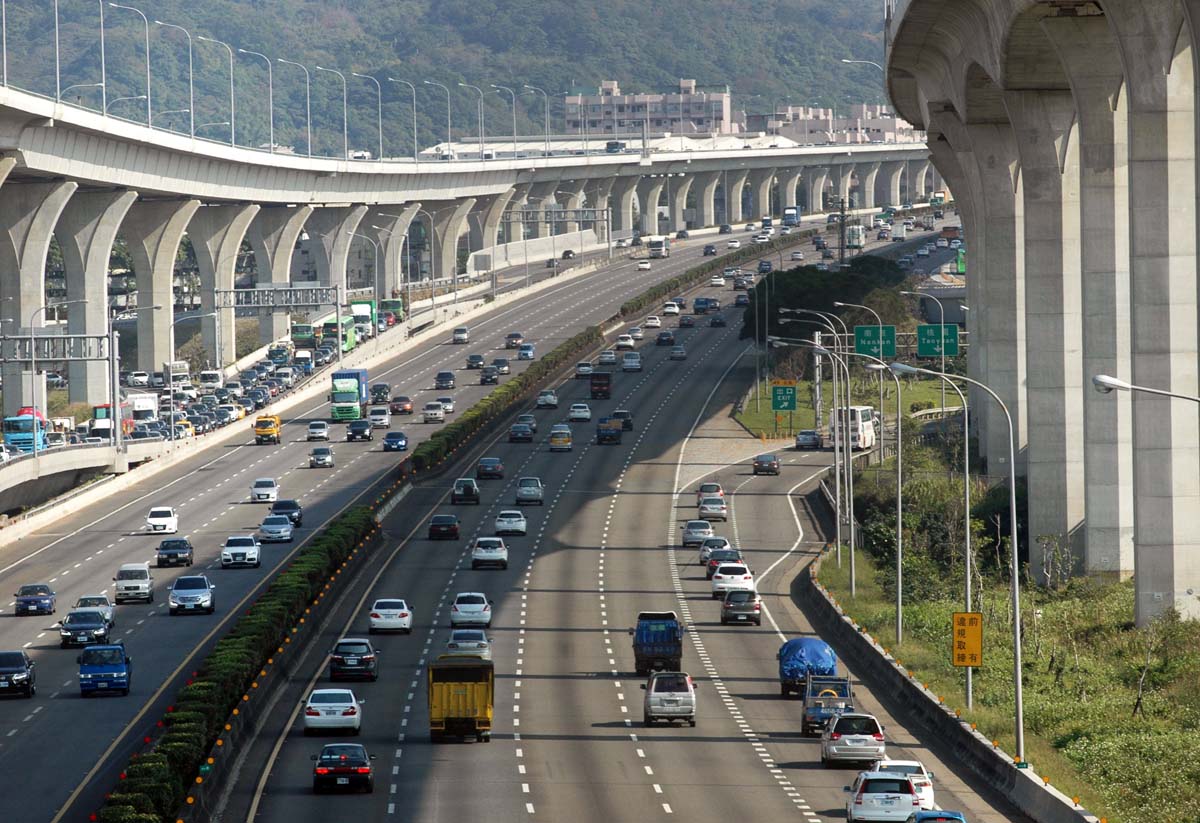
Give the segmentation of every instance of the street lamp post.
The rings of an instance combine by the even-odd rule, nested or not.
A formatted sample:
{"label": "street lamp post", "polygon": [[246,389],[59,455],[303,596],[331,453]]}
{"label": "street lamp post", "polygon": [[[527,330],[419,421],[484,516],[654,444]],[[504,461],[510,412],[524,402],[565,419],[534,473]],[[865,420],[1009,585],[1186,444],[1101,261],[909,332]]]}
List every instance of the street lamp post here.
{"label": "street lamp post", "polygon": [[[108,101],[107,104],[108,109],[110,109],[118,103],[126,101],[143,99],[146,95],[135,95],[133,96],[128,96],[116,98]],[[107,114],[107,109],[104,113]]]}
{"label": "street lamp post", "polygon": [[223,47],[228,51],[230,80],[230,146],[236,145],[236,107],[234,61],[234,56],[232,47],[225,42],[204,36],[198,34],[197,39],[201,41],[215,44]]}
{"label": "street lamp post", "polygon": [[272,61],[265,54],[240,48],[239,47],[238,52],[244,54],[261,58],[265,62],[268,75],[268,97],[269,119],[269,153],[274,153],[275,149],[274,130],[273,87],[273,80]]}
{"label": "street lamp post", "polygon": [[36,344],[34,321],[38,314],[42,313],[49,309],[69,305],[85,304],[89,301],[85,299],[75,299],[59,303],[40,306],[31,313],[29,322],[30,334],[30,370],[32,418],[31,422],[32,430],[32,453],[36,459],[38,448],[38,424]]}
{"label": "street lamp post", "polygon": [[[840,308],[850,307],[867,311],[876,319],[879,332],[878,357],[882,358],[884,354],[883,335],[883,326],[881,317],[876,311],[865,305],[835,301],[833,305]],[[882,373],[879,373],[879,410],[881,425],[879,440],[882,455],[884,413],[883,409],[884,403],[884,391]],[[898,441],[899,418],[896,422],[897,430],[897,443]]]}
{"label": "street lamp post", "polygon": [[447,127],[446,150],[447,155],[451,153],[451,137],[452,133],[451,114],[451,97],[450,89],[445,85],[434,81],[424,80],[424,84],[438,87],[444,90],[446,94],[447,104]]}
{"label": "street lamp post", "polygon": [[867,369],[878,372],[881,376],[886,371],[894,380],[897,392],[896,413],[897,436],[896,443],[896,590],[895,642],[898,648],[903,643],[903,524],[902,520],[903,498],[902,473],[902,440],[900,428],[902,411],[901,386],[898,376],[880,359],[864,355],[856,355],[872,360],[866,365]]}
{"label": "street lamp post", "polygon": [[413,145],[413,161],[419,163],[418,137],[417,134],[417,105],[415,85],[408,81],[387,77],[388,82],[398,83],[406,85],[410,88],[412,96],[412,123]]}
{"label": "street lamp post", "polygon": [[[142,18],[144,25],[144,48],[146,68],[146,103],[147,125],[152,125],[151,85],[150,45],[149,34],[149,20],[143,12],[134,7],[111,2],[109,6],[115,8],[134,12]],[[54,6],[57,10],[57,1]]]}
{"label": "street lamp post", "polygon": [[[348,231],[347,235],[351,237],[357,237],[368,241],[373,246],[375,254],[375,269],[374,273],[375,283],[375,290],[377,295],[382,293],[380,281],[380,247],[378,242],[367,235],[358,232]],[[377,329],[372,329],[373,334],[377,333]]]}
{"label": "street lamp post", "polygon": [[61,100],[61,95],[65,95],[73,89],[86,88],[99,88],[103,89],[103,83],[82,83],[80,84],[73,84],[63,89],[60,93],[59,103]]}
{"label": "street lamp post", "polygon": [[378,139],[378,154],[377,159],[382,160],[384,156],[383,141],[382,114],[382,96],[381,85],[375,77],[368,75],[352,72],[353,76],[368,80],[375,84],[377,92]]}
{"label": "street lamp post", "polygon": [[886,74],[883,66],[876,62],[868,60],[862,60],[842,58],[840,62],[844,64],[864,64],[873,66]]}
{"label": "street lamp post", "polygon": [[[411,311],[411,278],[405,277],[404,272],[403,263],[408,237],[407,232],[401,237],[401,244],[398,257],[401,262],[400,269],[401,278],[404,283],[406,289],[405,304],[405,318]],[[372,228],[377,231],[383,232],[394,239],[396,233],[388,228],[372,224]]]}
{"label": "street lamp post", "polygon": [[501,86],[494,84],[490,84],[492,88],[496,89],[498,93],[501,91],[506,91],[510,94],[512,101],[512,145],[513,158],[515,159],[517,155],[517,137],[516,114],[516,94],[514,90],[508,87]]}
{"label": "street lamp post", "polygon": [[312,132],[311,109],[311,77],[308,69],[301,63],[280,58],[276,58],[276,61],[282,64],[294,66],[302,70],[305,76],[305,80],[306,124],[307,156],[312,157]]}
{"label": "street lamp post", "polygon": [[476,91],[478,95],[477,111],[479,135],[479,159],[483,161],[485,152],[484,147],[484,121],[483,98],[483,90],[477,86],[461,82],[458,82],[459,86],[471,89]]}
{"label": "street lamp post", "polygon": [[526,84],[523,84],[523,89],[536,93],[540,93],[543,97],[544,103],[544,137],[545,143],[544,152],[544,156],[550,156],[550,127],[549,112],[548,95],[543,89]]}
{"label": "street lamp post", "polygon": [[[944,337],[944,307],[940,299],[930,294],[919,293],[912,291],[899,291],[901,295],[914,297],[918,299],[927,298],[933,300],[937,305],[939,309],[939,326],[938,349],[940,356],[940,371],[946,372]],[[943,419],[945,412],[945,381],[942,381],[941,392],[941,407],[943,411]],[[966,408],[964,402],[964,413]]]}
{"label": "street lamp post", "polygon": [[999,395],[984,383],[962,375],[950,375],[897,362],[890,365],[893,372],[900,374],[922,374],[965,382],[982,390],[992,397],[1000,407],[1005,417],[1009,435],[1009,492],[1011,547],[1010,570],[1013,617],[1013,636],[1015,724],[1016,760],[1021,763],[1025,761],[1024,736],[1021,632],[1020,593],[1019,573],[1020,569],[1016,490],[1015,432],[1010,411]]}
{"label": "street lamp post", "polygon": [[169,358],[165,375],[169,390],[170,416],[170,432],[171,450],[174,450],[175,433],[176,429],[175,416],[175,383],[169,364],[174,360],[176,349],[175,326],[180,322],[193,319],[198,320],[208,317],[215,317],[219,313],[215,311],[195,315],[191,315],[172,319],[169,329]]}
{"label": "street lamp post", "polygon": [[340,78],[343,88],[343,143],[344,143],[342,160],[349,159],[348,139],[348,92],[346,78],[340,71],[319,66],[315,66],[317,71],[322,71],[336,75]]}
{"label": "street lamp post", "polygon": [[156,25],[178,30],[184,33],[188,44],[189,113],[190,114],[189,133],[191,137],[195,137],[194,113],[195,109],[194,86],[193,55],[193,42],[189,31],[182,26],[155,20]]}

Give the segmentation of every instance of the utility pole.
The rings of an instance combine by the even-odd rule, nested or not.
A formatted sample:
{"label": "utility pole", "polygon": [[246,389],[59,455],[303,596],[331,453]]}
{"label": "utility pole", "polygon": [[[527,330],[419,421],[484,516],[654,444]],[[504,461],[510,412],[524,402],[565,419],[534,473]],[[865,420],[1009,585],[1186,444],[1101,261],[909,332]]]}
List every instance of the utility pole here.
{"label": "utility pole", "polygon": [[839,202],[839,211],[840,215],[839,226],[839,265],[844,265],[846,257],[846,201],[843,197]]}

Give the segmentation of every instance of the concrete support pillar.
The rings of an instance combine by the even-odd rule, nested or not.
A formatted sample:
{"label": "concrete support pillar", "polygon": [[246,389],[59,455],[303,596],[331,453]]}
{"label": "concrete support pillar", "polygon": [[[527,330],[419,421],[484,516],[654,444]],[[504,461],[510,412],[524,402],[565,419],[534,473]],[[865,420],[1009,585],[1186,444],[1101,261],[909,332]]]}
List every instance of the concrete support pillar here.
{"label": "concrete support pillar", "polygon": [[805,170],[805,178],[807,193],[807,214],[820,214],[825,212],[824,196],[829,177],[829,169],[824,167],[810,167]]}
{"label": "concrete support pillar", "polygon": [[1047,552],[1057,545],[1082,559],[1084,508],[1082,342],[1080,251],[1079,152],[1074,100],[1069,91],[1006,91],[1005,100],[1020,156],[1024,199],[1025,306],[1027,349],[1027,394],[1029,406],[1027,460],[1029,553],[1031,573],[1041,580]]}
{"label": "concrete support pillar", "polygon": [[659,229],[658,208],[661,195],[667,178],[659,176],[643,178],[638,187],[638,197],[640,214],[641,234],[646,235],[658,234]]}
{"label": "concrete support pillar", "polygon": [[404,282],[404,252],[408,229],[421,205],[417,203],[403,206],[381,206],[372,208],[361,223],[358,231],[373,238],[380,246],[382,275],[377,284],[376,296],[378,300],[401,297]]}
{"label": "concrete support pillar", "polygon": [[751,190],[750,212],[749,217],[753,219],[761,219],[772,215],[772,192],[775,176],[775,169],[759,169],[751,172],[749,178]]}
{"label": "concrete support pillar", "polygon": [[139,311],[137,319],[138,368],[147,371],[160,370],[176,356],[171,347],[171,331],[174,312],[173,278],[179,246],[193,216],[200,205],[199,199],[140,201],[131,205],[121,229],[132,258],[137,283],[139,307],[162,305],[159,311],[147,310]]}
{"label": "concrete support pillar", "polygon": [[[1096,61],[1096,53],[1117,54],[1117,42],[1103,17],[1046,17],[1041,26],[1056,47],[1070,81],[1078,112],[1080,164],[1084,449],[1086,532],[1084,571],[1124,579],[1134,574],[1134,543],[1132,398],[1125,391],[1103,395],[1089,389],[1093,374],[1130,375],[1129,303],[1130,299],[1127,95],[1121,90],[1124,75],[1119,61]],[[954,180],[947,175],[952,191],[959,191]]]}
{"label": "concrete support pillar", "polygon": [[[6,321],[6,333],[28,333],[31,317],[35,329],[44,326],[44,313],[33,314],[45,304],[45,266],[50,241],[61,213],[78,186],[73,182],[25,183],[5,182],[13,164],[5,157],[0,165],[0,295],[0,314]],[[20,363],[0,363],[0,374],[3,378],[3,414],[12,416],[20,407],[30,405],[35,380],[39,407],[45,407],[45,380],[22,369]]]}
{"label": "concrete support pillar", "polygon": [[695,179],[695,175],[685,175],[681,177],[671,179],[671,186],[669,196],[669,220],[668,231],[672,233],[688,228],[685,212],[688,195],[693,185]]}
{"label": "concrete support pillar", "polygon": [[[1124,94],[1128,95],[1129,151],[1128,181],[1131,254],[1131,377],[1134,384],[1192,396],[1197,396],[1196,127],[1193,31],[1183,18],[1182,4],[1165,0],[1117,1],[1105,4],[1106,17],[1117,34],[1125,73]],[[1186,619],[1200,617],[1200,487],[1200,427],[1194,405],[1167,398],[1138,392],[1133,397],[1135,553],[1135,617],[1139,627],[1173,607]]]}
{"label": "concrete support pillar", "polygon": [[326,286],[339,286],[345,288],[348,255],[353,238],[352,233],[356,232],[368,210],[365,205],[338,207],[324,207],[315,209],[305,225],[313,252],[319,283]]}
{"label": "concrete support pillar", "polygon": [[[307,221],[314,210],[311,205],[297,206],[266,206],[261,208],[247,231],[247,239],[255,254],[258,276],[257,287],[284,286],[290,284],[290,273],[294,249]],[[260,314],[260,342],[266,344],[281,338],[289,331],[289,314],[286,310],[276,311],[266,311]]]}
{"label": "concrete support pillar", "polygon": [[[70,306],[68,330],[71,334],[104,335],[109,332],[108,283],[108,267],[113,244],[124,217],[138,195],[130,190],[75,192],[62,211],[55,230],[62,256],[68,301],[87,300],[87,304]],[[108,363],[101,361],[72,361],[67,364],[70,402],[96,405],[107,402],[111,392],[108,382]]]}
{"label": "concrete support pillar", "polygon": [[749,169],[740,169],[736,171],[726,173],[724,181],[728,188],[726,197],[727,205],[727,221],[730,225],[742,222],[744,218],[743,209],[743,190],[749,174]]}
{"label": "concrete support pillar", "polygon": [[615,181],[612,189],[614,230],[624,235],[630,234],[634,228],[634,205],[638,186],[641,178],[636,176],[618,177]]}
{"label": "concrete support pillar", "polygon": [[[586,201],[586,181],[580,180],[562,187],[560,192],[563,208],[570,210],[584,208]],[[560,222],[561,232],[569,234],[578,232],[580,228],[579,221],[565,218]]]}
{"label": "concrete support pillar", "polygon": [[849,198],[852,178],[854,170],[854,164],[845,164],[830,168],[830,174],[833,180],[834,196],[836,202],[829,205],[831,212],[843,199],[847,204],[847,208],[850,208]]}
{"label": "concrete support pillar", "polygon": [[433,239],[437,247],[437,269],[434,273],[435,279],[449,279],[456,276],[458,263],[457,256],[459,239],[466,229],[467,216],[476,202],[475,198],[466,198],[459,201],[448,203],[441,207],[428,210],[433,214],[434,235]]}
{"label": "concrete support pillar", "polygon": [[194,248],[200,280],[201,300],[201,314],[217,311],[215,316],[202,318],[200,322],[202,340],[215,368],[221,369],[237,360],[235,311],[232,307],[217,309],[216,290],[233,290],[237,262],[242,243],[249,225],[261,207],[253,204],[236,205],[208,205],[197,210],[188,226],[188,234]]}
{"label": "concrete support pillar", "polygon": [[715,198],[717,187],[721,179],[721,172],[706,172],[695,175],[692,187],[695,193],[694,197],[696,212],[695,225],[699,228],[709,227],[718,225],[715,206]]}
{"label": "concrete support pillar", "polygon": [[468,216],[469,247],[472,252],[493,248],[498,244],[498,236],[502,217],[516,190],[510,189],[504,192],[478,197],[474,207]]}
{"label": "concrete support pillar", "polygon": [[877,178],[876,193],[876,204],[898,206],[902,204],[901,193],[901,180],[905,164],[902,160],[882,163],[880,167],[881,175]]}
{"label": "concrete support pillar", "polygon": [[608,239],[608,225],[606,217],[610,206],[610,198],[616,178],[608,177],[590,181],[586,189],[586,197],[591,209],[595,209],[596,219],[584,221],[584,228],[593,230],[598,243],[605,243]]}
{"label": "concrete support pillar", "polygon": [[[551,181],[533,185],[528,196],[528,209],[541,212],[549,211],[556,202],[553,193],[558,183]],[[528,228],[530,237],[535,238],[548,237],[551,233],[551,223],[544,219],[545,215],[539,215]]]}
{"label": "concrete support pillar", "polygon": [[926,181],[926,177],[930,168],[930,164],[928,160],[909,161],[909,168],[910,174],[908,196],[912,202],[923,202],[927,200],[929,189]]}
{"label": "concrete support pillar", "polygon": [[859,208],[874,208],[876,204],[875,193],[877,175],[882,165],[878,162],[858,164],[857,170],[859,185]]}
{"label": "concrete support pillar", "polygon": [[792,208],[797,207],[798,203],[797,189],[802,175],[802,170],[798,168],[778,171],[778,182],[779,192],[782,208]]}
{"label": "concrete support pillar", "polygon": [[508,205],[508,220],[502,222],[502,228],[506,233],[504,242],[508,244],[522,241],[525,237],[525,223],[523,214],[527,206],[527,201],[532,184],[524,184],[516,186]]}

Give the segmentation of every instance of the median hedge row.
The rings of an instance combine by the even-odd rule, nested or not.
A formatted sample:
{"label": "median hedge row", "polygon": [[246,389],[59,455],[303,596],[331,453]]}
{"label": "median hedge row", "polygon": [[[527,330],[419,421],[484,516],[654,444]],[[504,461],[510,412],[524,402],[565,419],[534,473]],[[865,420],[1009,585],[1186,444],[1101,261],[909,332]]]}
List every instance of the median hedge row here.
{"label": "median hedge row", "polygon": [[229,716],[246,700],[256,676],[284,644],[290,630],[318,596],[334,572],[377,527],[371,510],[360,506],[343,513],[310,540],[215,646],[190,680],[180,689],[162,722],[166,730],[156,742],[151,752],[133,756],[96,817],[99,823],[158,823],[177,820],[176,810],[184,803],[189,788],[196,782],[199,767],[224,730]]}
{"label": "median hedge row", "polygon": [[711,258],[675,277],[662,282],[624,303],[619,310],[619,317],[626,318],[639,314],[651,306],[656,307],[666,299],[694,286],[717,271],[748,261],[762,259],[770,260],[779,252],[810,238],[821,230],[813,228],[778,237],[769,244],[751,244],[731,253]]}
{"label": "median hedge row", "polygon": [[604,341],[599,327],[592,326],[565,341],[530,365],[528,369],[496,388],[453,422],[434,433],[431,438],[418,446],[412,454],[413,467],[419,471],[434,467],[468,442],[482,429],[492,421],[526,400],[529,394],[546,379],[566,365],[575,361],[581,353],[593,349]]}

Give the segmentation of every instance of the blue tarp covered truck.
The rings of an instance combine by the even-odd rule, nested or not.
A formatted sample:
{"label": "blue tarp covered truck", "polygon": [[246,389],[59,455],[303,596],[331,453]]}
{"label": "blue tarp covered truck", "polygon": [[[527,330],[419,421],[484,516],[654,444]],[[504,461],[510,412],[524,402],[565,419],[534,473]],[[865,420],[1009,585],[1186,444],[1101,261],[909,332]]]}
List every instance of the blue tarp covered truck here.
{"label": "blue tarp covered truck", "polygon": [[635,659],[635,670],[638,676],[644,676],[653,670],[679,671],[681,667],[683,627],[674,611],[667,612],[642,612],[638,615],[636,627],[629,630],[633,638],[633,648]]}
{"label": "blue tarp covered truck", "polygon": [[799,693],[804,700],[803,731],[808,734],[823,728],[829,718],[853,709],[853,692],[850,677],[839,676],[836,655],[828,644],[817,638],[796,638],[784,642],[777,654],[781,696],[786,698]]}

